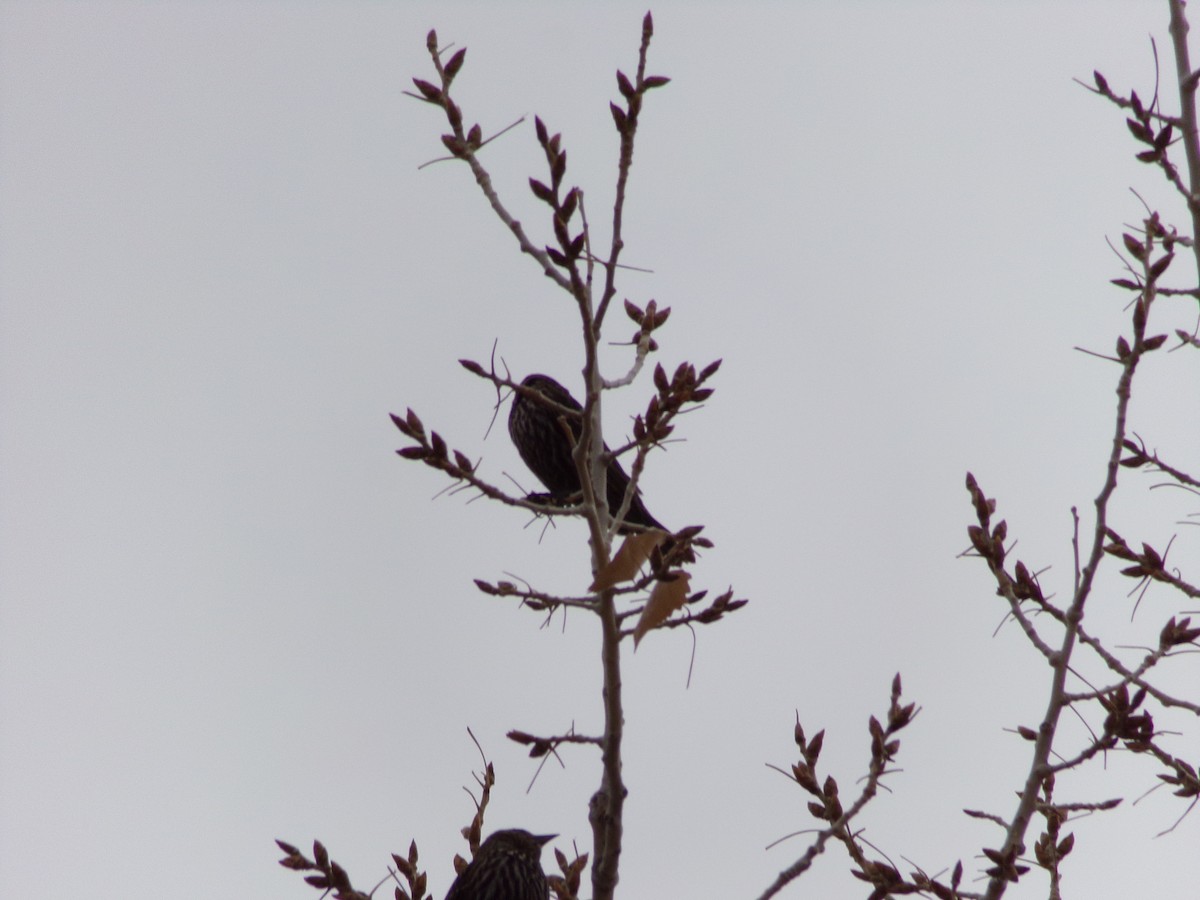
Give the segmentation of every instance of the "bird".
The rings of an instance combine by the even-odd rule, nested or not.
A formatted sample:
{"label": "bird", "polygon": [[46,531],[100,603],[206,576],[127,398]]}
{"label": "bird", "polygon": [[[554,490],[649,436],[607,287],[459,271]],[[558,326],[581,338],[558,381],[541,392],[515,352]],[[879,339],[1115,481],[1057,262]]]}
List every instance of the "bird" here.
{"label": "bird", "polygon": [[508,829],[493,832],[481,845],[471,861],[455,880],[446,895],[444,900],[548,900],[549,887],[540,859],[543,846],[558,835],[535,835],[523,829]]}
{"label": "bird", "polygon": [[[581,486],[573,454],[582,426],[580,416],[566,416],[522,392],[517,392],[514,397],[508,422],[510,436],[520,456],[530,470],[547,489],[553,501],[564,504],[580,495]],[[549,376],[535,373],[527,376],[521,384],[560,406],[581,413],[582,407],[566,388]],[[606,476],[607,503],[611,514],[615,515],[623,503],[630,479],[618,460],[614,458],[609,463]],[[634,530],[625,526],[632,525],[669,531],[647,509],[638,491],[631,499],[620,533],[627,534]]]}

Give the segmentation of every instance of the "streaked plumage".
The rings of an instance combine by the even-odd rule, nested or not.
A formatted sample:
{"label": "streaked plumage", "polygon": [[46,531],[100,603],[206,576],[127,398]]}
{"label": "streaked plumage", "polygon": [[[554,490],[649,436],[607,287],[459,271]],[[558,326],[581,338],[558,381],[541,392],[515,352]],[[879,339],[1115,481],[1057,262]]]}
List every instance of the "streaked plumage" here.
{"label": "streaked plumage", "polygon": [[522,829],[510,829],[493,832],[480,846],[473,859],[456,879],[445,896],[445,900],[548,900],[549,888],[540,860],[543,846],[557,835],[534,835]]}
{"label": "streaked plumage", "polygon": [[[581,429],[579,417],[565,416],[518,392],[513,398],[508,424],[510,435],[523,461],[545,487],[555,501],[565,502],[579,495],[581,490],[578,474],[572,454]],[[523,386],[531,388],[559,405],[574,411],[581,411],[582,407],[565,387],[544,374],[531,374],[522,381]],[[606,491],[610,513],[615,515],[622,504],[630,478],[616,459],[608,465]],[[639,492],[632,499],[624,521],[636,525],[668,530],[647,511]],[[564,420],[570,434],[563,427]]]}

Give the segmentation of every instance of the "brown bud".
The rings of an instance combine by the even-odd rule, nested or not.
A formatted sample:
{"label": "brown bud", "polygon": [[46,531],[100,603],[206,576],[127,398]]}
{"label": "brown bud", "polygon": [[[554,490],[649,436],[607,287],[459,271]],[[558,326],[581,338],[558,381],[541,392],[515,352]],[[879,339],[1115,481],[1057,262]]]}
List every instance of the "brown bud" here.
{"label": "brown bud", "polygon": [[610,103],[610,110],[617,130],[620,134],[624,134],[626,127],[626,113],[614,103]]}
{"label": "brown bud", "polygon": [[461,68],[465,59],[466,51],[465,47],[455,53],[446,65],[444,69],[447,80],[452,80]]}
{"label": "brown bud", "polygon": [[627,99],[633,98],[635,90],[632,84],[624,73],[618,70],[616,74],[619,92]]}

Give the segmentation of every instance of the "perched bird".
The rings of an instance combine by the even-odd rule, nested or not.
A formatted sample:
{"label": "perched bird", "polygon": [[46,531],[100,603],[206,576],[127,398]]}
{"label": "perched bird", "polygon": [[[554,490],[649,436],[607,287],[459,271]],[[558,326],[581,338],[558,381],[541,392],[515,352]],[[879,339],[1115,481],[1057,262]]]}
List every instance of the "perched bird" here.
{"label": "perched bird", "polygon": [[445,896],[445,900],[548,900],[549,888],[540,860],[542,847],[557,835],[535,835],[521,829],[495,831],[482,843],[473,859],[456,879]]}
{"label": "perched bird", "polygon": [[[511,438],[525,464],[547,489],[555,502],[565,502],[580,495],[581,485],[572,455],[582,427],[580,417],[564,415],[530,397],[518,392],[514,396],[508,423]],[[554,403],[573,411],[581,411],[582,407],[565,387],[544,374],[531,374],[521,382],[524,387],[531,388]],[[606,480],[607,503],[611,514],[615,515],[623,502],[630,478],[617,460],[613,459],[608,465]],[[638,491],[632,498],[624,522],[669,531],[648,512]],[[623,534],[630,529],[621,528]]]}

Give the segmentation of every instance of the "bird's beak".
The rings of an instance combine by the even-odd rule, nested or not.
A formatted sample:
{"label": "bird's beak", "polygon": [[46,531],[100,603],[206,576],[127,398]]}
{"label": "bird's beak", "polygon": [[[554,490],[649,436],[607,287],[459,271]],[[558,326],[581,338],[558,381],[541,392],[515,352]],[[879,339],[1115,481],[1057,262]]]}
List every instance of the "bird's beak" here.
{"label": "bird's beak", "polygon": [[547,835],[536,835],[532,838],[541,846],[545,846],[550,841],[557,837],[557,834],[551,834]]}

